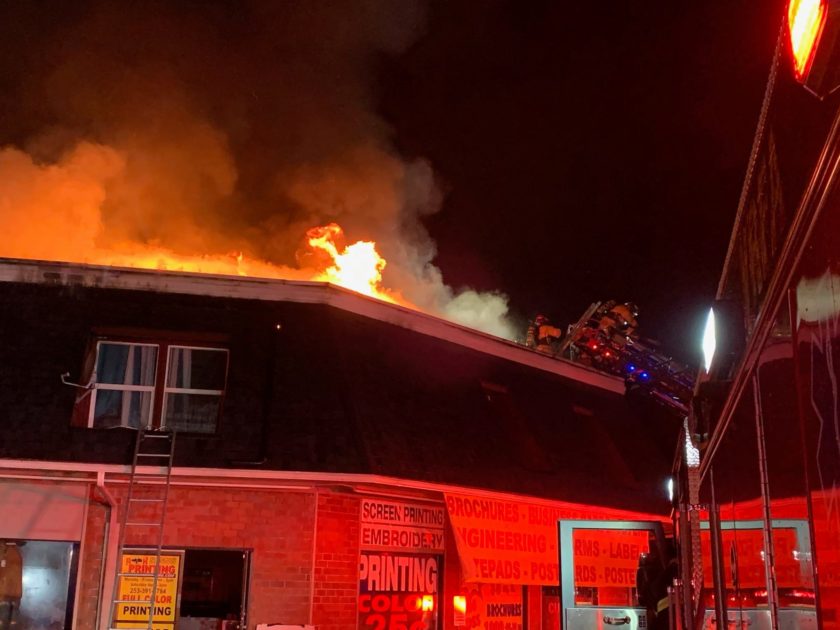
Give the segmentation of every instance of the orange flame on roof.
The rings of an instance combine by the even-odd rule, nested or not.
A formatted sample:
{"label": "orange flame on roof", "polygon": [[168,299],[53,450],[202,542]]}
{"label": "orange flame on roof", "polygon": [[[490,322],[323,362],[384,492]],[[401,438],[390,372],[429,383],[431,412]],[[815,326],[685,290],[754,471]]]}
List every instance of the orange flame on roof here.
{"label": "orange flame on roof", "polygon": [[[307,230],[304,250],[298,253],[304,262],[300,268],[286,267],[248,256],[241,252],[233,252],[226,254],[181,254],[162,247],[127,242],[107,248],[91,247],[81,259],[74,256],[59,257],[71,262],[157,270],[303,281],[327,282],[380,300],[412,307],[398,292],[385,288],[382,284],[382,273],[387,263],[378,252],[373,241],[359,241],[344,247],[344,231],[337,223],[329,224]],[[14,257],[31,258],[46,258],[41,250],[3,252],[0,246],[0,256],[10,254]]]}
{"label": "orange flame on roof", "polygon": [[317,275],[315,280],[327,282],[347,288],[357,292],[391,302],[396,301],[390,293],[381,287],[382,273],[387,263],[378,253],[374,242],[366,241],[359,241],[341,249],[339,244],[343,238],[343,230],[337,223],[331,223],[325,226],[312,228],[307,233],[309,247],[326,253],[333,263]]}

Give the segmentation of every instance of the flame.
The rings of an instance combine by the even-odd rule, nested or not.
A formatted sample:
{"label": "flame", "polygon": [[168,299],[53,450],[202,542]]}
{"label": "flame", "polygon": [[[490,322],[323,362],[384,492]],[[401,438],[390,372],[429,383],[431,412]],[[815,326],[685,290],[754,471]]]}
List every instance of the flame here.
{"label": "flame", "polygon": [[339,244],[344,236],[342,228],[337,223],[331,223],[325,226],[310,229],[307,233],[309,247],[327,254],[333,263],[317,275],[316,280],[332,283],[366,295],[391,302],[396,301],[392,294],[381,287],[382,273],[387,263],[378,253],[374,242],[360,241],[341,249]]}
{"label": "flame", "polygon": [[310,250],[303,252],[308,264],[304,268],[297,269],[278,265],[245,256],[243,252],[234,252],[224,255],[182,255],[159,247],[140,247],[129,244],[108,251],[92,252],[92,256],[83,262],[92,262],[105,265],[187,272],[260,277],[278,279],[326,282],[388,302],[411,306],[400,294],[382,286],[382,273],[387,263],[378,253],[375,242],[359,241],[345,247],[341,245],[345,238],[343,229],[335,222],[324,226],[314,227],[306,231],[306,245]]}
{"label": "flame", "polygon": [[[305,281],[326,282],[388,302],[416,308],[398,293],[382,286],[382,273],[387,263],[377,251],[375,242],[359,241],[345,247],[341,246],[345,237],[343,229],[336,223],[309,229],[306,233],[306,251],[300,252],[306,263],[299,268],[288,267],[249,257],[240,251],[223,254],[180,254],[166,248],[129,242],[114,244],[107,248],[90,247],[83,256],[58,256],[72,262],[98,264],[110,266],[264,278]],[[5,253],[0,245],[0,256],[42,259],[51,258],[45,250],[28,251],[25,247]]]}

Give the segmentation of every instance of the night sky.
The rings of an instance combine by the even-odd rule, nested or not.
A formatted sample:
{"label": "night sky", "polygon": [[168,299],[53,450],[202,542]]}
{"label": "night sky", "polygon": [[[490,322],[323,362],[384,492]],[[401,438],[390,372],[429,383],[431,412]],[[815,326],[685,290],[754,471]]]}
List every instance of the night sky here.
{"label": "night sky", "polygon": [[[277,264],[293,265],[304,229],[329,221],[339,221],[353,238],[376,238],[388,259],[390,280],[428,310],[444,310],[460,287],[505,294],[516,329],[540,311],[562,326],[573,321],[596,299],[632,300],[641,307],[640,330],[683,358],[694,355],[701,321],[719,278],[783,11],[782,0],[560,2],[539,0],[282,2],[252,1],[110,2],[88,0],[70,3],[3,2],[0,6],[0,197],[30,200],[50,186],[84,196],[85,216],[63,216],[54,228],[45,225],[64,210],[25,208],[25,202],[0,204],[0,228],[8,235],[0,255],[77,259],[90,243],[158,244],[176,251],[228,252],[235,249]],[[38,249],[19,248],[16,233],[37,226]],[[84,238],[66,237],[68,225],[88,226]],[[41,235],[52,233],[60,247],[54,253]]]}
{"label": "night sky", "polygon": [[388,67],[383,84],[383,111],[395,127],[400,149],[429,157],[448,190],[444,210],[426,222],[439,247],[438,262],[449,282],[504,288],[522,316],[542,310],[563,324],[577,319],[590,302],[604,299],[633,300],[641,308],[641,333],[663,341],[673,353],[686,356],[686,346],[698,339],[707,304],[713,298],[729,238],[783,10],[780,1],[733,0],[713,2],[621,2],[605,3],[531,2],[460,3],[434,2],[427,36]]}

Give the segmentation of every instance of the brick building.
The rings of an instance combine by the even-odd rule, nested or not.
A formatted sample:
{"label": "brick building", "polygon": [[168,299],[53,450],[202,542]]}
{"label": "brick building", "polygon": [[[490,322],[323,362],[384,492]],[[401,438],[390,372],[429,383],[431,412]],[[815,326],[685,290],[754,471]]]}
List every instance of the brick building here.
{"label": "brick building", "polygon": [[[173,570],[158,586],[162,607],[159,627],[189,629],[268,623],[310,624],[320,628],[557,628],[557,518],[663,518],[670,508],[663,490],[680,427],[655,410],[628,406],[620,380],[424,314],[373,300],[329,285],[5,260],[0,261],[0,515],[0,539],[23,554],[21,627],[108,628],[116,575],[127,562],[144,563],[157,542],[154,526],[126,529],[124,557],[118,562],[118,544],[128,488],[148,503],[148,520],[162,482],[129,483],[137,428],[152,426],[177,430],[160,558]],[[117,589],[127,598],[131,579],[125,578]],[[151,480],[157,465],[140,470]],[[122,628],[133,619],[124,606]]]}

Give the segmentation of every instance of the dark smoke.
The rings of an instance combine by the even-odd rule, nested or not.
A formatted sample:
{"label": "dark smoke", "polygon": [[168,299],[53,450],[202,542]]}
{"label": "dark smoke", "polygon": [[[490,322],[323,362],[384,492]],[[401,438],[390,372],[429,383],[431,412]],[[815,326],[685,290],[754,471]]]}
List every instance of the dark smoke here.
{"label": "dark smoke", "polygon": [[408,159],[395,152],[389,127],[376,111],[376,68],[384,56],[401,54],[424,33],[424,5],[408,0],[214,1],[175,2],[7,2],[0,5],[0,157],[0,255],[81,260],[93,249],[129,251],[147,246],[161,247],[179,254],[227,254],[233,251],[294,269],[306,229],[334,221],[343,226],[349,240],[373,239],[388,262],[383,281],[420,307],[507,337],[505,298],[496,294],[453,293],[432,263],[436,251],[420,219],[439,210],[442,201],[431,165],[421,159]]}

